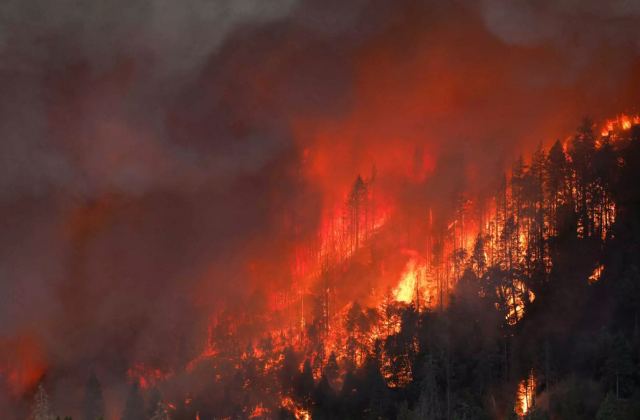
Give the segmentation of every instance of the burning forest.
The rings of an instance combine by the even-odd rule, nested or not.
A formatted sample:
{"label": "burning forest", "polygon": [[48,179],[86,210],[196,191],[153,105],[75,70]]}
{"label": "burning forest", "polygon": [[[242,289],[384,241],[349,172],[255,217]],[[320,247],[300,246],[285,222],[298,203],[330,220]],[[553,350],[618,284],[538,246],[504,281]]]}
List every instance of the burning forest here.
{"label": "burning forest", "polygon": [[228,0],[56,2],[6,0],[0,8],[0,420],[413,419],[640,419],[640,37],[640,7],[633,2],[411,1]]}

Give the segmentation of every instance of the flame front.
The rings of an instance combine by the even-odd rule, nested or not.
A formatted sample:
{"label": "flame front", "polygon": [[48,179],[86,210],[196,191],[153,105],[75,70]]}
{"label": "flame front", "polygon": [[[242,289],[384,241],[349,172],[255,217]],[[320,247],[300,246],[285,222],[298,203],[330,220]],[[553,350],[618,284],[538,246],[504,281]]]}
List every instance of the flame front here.
{"label": "flame front", "polygon": [[426,274],[426,267],[419,261],[417,257],[411,257],[407,263],[402,274],[399,282],[393,291],[394,297],[398,302],[411,303],[417,298],[423,286],[421,285]]}
{"label": "flame front", "polygon": [[612,119],[606,121],[601,130],[601,135],[604,137],[609,136],[613,134],[617,131],[626,131],[630,129],[635,125],[640,125],[640,115],[633,115],[621,114],[616,117]]}

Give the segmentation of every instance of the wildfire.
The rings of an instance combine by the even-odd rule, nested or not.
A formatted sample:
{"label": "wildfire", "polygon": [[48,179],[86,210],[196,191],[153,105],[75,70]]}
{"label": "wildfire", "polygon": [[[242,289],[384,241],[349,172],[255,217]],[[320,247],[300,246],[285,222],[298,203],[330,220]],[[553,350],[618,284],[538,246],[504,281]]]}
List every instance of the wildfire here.
{"label": "wildfire", "polygon": [[171,372],[166,372],[160,369],[149,367],[142,363],[137,363],[127,370],[127,374],[128,380],[134,383],[137,382],[142,389],[148,389],[172,376]]}
{"label": "wildfire", "polygon": [[600,265],[596,266],[591,274],[588,278],[588,282],[589,284],[593,284],[599,281],[605,267],[603,264],[598,264]]}
{"label": "wildfire", "polygon": [[516,400],[515,411],[518,416],[523,417],[527,415],[534,406],[535,400],[535,394],[537,383],[533,370],[532,370],[527,378],[520,381],[518,385]]}
{"label": "wildfire", "polygon": [[292,399],[289,397],[283,397],[281,401],[281,407],[293,413],[296,420],[311,420],[311,416],[310,412],[299,405]]}
{"label": "wildfire", "polygon": [[325,210],[319,234],[320,241],[319,250],[319,256],[321,261],[331,260],[338,263],[347,260],[371,238],[388,220],[392,211],[391,206],[373,193],[373,180],[363,180],[358,176],[360,182],[356,182],[349,196],[344,199],[344,203],[328,210]]}
{"label": "wildfire", "polygon": [[601,131],[601,136],[608,136],[612,133],[616,131],[625,131],[629,130],[632,126],[640,124],[640,115],[634,115],[632,116],[624,114],[620,114],[620,115],[612,119],[606,121]]}
{"label": "wildfire", "polygon": [[41,378],[45,372],[46,367],[42,350],[38,342],[31,335],[23,335],[12,340],[0,341],[0,378],[5,377],[10,391],[15,395],[19,395],[34,387]]}
{"label": "wildfire", "polygon": [[189,362],[186,367],[187,372],[191,372],[196,366],[205,360],[215,357],[218,353],[211,345],[207,345],[203,352],[194,359]]}
{"label": "wildfire", "polygon": [[[384,201],[377,191],[374,195],[374,173],[368,179],[358,176],[350,191],[338,205],[323,209],[317,231],[309,242],[296,243],[288,261],[292,287],[284,291],[272,290],[266,312],[278,312],[284,321],[277,326],[269,325],[261,338],[268,337],[269,347],[261,348],[257,339],[250,339],[248,348],[239,359],[244,362],[259,360],[261,374],[272,374],[282,367],[285,349],[291,349],[311,362],[313,378],[318,382],[332,353],[340,364],[338,376],[344,375],[343,361],[360,368],[367,356],[379,350],[380,372],[391,389],[407,386],[413,379],[410,355],[419,351],[417,338],[407,346],[408,353],[392,360],[392,353],[377,347],[387,338],[401,331],[400,310],[409,309],[405,304],[415,303],[418,311],[439,301],[440,310],[445,310],[450,293],[455,290],[456,282],[469,272],[479,281],[490,274],[489,267],[496,267],[509,275],[497,276],[500,281],[481,291],[482,297],[493,296],[495,308],[503,314],[508,325],[516,325],[525,315],[526,305],[536,299],[522,274],[530,259],[537,258],[549,269],[551,261],[546,247],[537,248],[538,233],[535,227],[549,223],[545,218],[540,223],[525,212],[512,210],[514,192],[507,183],[502,194],[504,206],[499,208],[497,196],[490,204],[464,199],[447,218],[435,222],[430,208],[423,226],[415,228],[419,239],[388,238],[398,233],[395,215],[403,208]],[[406,261],[395,286],[383,298],[375,284],[368,288],[370,295],[358,296],[370,306],[362,308],[354,300],[329,301],[329,290],[335,293],[328,281],[316,292],[313,287],[338,271],[336,278],[349,273],[349,263],[367,255],[368,248],[388,240],[397,250],[402,250],[403,259],[393,260],[394,276],[399,272],[396,262]],[[519,416],[526,416],[534,406],[536,379],[532,371],[527,378],[518,383],[514,411]],[[129,380],[138,382],[142,388],[149,388],[173,374],[137,363],[128,372]],[[185,366],[188,373],[201,362],[226,354],[226,348],[215,340],[212,332],[218,321],[212,316],[203,352]],[[590,221],[604,241],[615,218],[615,202],[606,198],[603,218]],[[640,116],[621,115],[606,123],[601,135],[609,136],[640,123]],[[304,404],[288,396],[280,397],[280,407],[289,411],[298,419],[312,419]],[[267,418],[273,414],[273,403],[260,403],[247,405],[242,412],[250,418]],[[600,279],[605,265],[599,264],[587,279],[591,285]],[[260,265],[252,262],[251,271],[261,274]],[[541,227],[539,236],[554,235]],[[579,235],[586,235],[584,226],[578,225]],[[381,263],[380,272],[385,273],[386,260]],[[375,251],[390,249],[386,243]],[[331,384],[342,384],[339,376]],[[222,380],[222,374],[215,374],[216,381]],[[571,187],[573,196],[579,193],[575,187]],[[235,331],[239,326],[232,323],[231,330]],[[253,383],[245,381],[244,390]],[[317,335],[310,339],[309,330]],[[299,361],[301,371],[305,362]]]}
{"label": "wildfire", "polygon": [[528,302],[533,302],[535,299],[535,294],[530,290],[526,286],[522,281],[516,280],[513,284],[512,290],[508,290],[504,287],[500,292],[507,298],[508,310],[505,319],[507,320],[508,324],[513,325],[517,324],[519,320],[523,319],[526,304],[525,299],[528,299]]}
{"label": "wildfire", "polygon": [[393,293],[395,300],[399,302],[409,303],[413,302],[416,297],[416,293],[418,293],[422,287],[422,279],[424,279],[426,274],[426,266],[419,261],[418,257],[413,257],[407,262],[397,286],[394,288]]}
{"label": "wildfire", "polygon": [[270,410],[262,405],[263,404],[258,404],[251,412],[249,415],[249,418],[268,418],[270,413]]}

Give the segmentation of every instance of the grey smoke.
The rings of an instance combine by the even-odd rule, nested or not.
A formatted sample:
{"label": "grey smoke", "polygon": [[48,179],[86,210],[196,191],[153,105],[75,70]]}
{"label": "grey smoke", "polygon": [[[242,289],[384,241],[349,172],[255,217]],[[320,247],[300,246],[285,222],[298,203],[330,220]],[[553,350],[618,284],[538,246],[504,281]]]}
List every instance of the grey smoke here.
{"label": "grey smoke", "polygon": [[640,54],[640,35],[637,30],[640,19],[640,2],[633,0],[596,1],[564,0],[555,1],[539,0],[535,1],[483,0],[482,15],[489,29],[506,42],[514,44],[535,46],[543,43],[550,42],[565,48],[570,52],[571,48],[581,49],[586,47],[603,46],[610,48],[618,48],[625,45],[632,47],[632,54]]}
{"label": "grey smoke", "polygon": [[[236,29],[285,18],[295,6],[297,0],[278,0],[266,2],[257,0],[189,1],[103,1],[87,2],[68,0],[52,2],[44,0],[11,0],[0,3],[0,94],[0,135],[3,139],[0,145],[0,199],[22,194],[40,194],[51,188],[66,188],[84,194],[111,187],[133,192],[147,191],[168,178],[166,174],[180,174],[184,177],[202,177],[203,173],[193,173],[194,164],[227,171],[237,156],[215,156],[212,161],[195,156],[192,151],[178,149],[170,145],[158,119],[162,118],[156,105],[196,77],[204,64]],[[138,86],[127,98],[101,97],[99,92],[83,92],[87,97],[95,93],[95,100],[87,100],[84,121],[70,123],[79,125],[74,141],[81,156],[71,156],[50,138],[47,103],[47,79],[52,71],[65,72],[67,67],[85,59],[91,68],[91,77],[99,78],[113,67],[121,57],[139,57],[142,62],[147,58],[154,71],[135,80]],[[104,167],[115,161],[117,167]]]}

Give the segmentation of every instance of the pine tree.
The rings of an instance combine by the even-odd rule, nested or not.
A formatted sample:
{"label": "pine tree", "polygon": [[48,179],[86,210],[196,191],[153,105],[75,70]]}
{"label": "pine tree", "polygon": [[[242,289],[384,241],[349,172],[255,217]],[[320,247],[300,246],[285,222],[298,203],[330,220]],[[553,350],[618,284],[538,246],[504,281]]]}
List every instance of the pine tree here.
{"label": "pine tree", "polygon": [[549,196],[547,204],[550,222],[550,235],[554,236],[557,235],[560,228],[562,208],[566,205],[571,194],[568,184],[568,170],[566,157],[562,145],[558,139],[553,145],[549,151],[548,158],[546,161],[545,172],[546,185]]}
{"label": "pine tree", "polygon": [[[545,211],[544,188],[544,173],[547,161],[547,157],[543,148],[539,146],[533,156],[530,168],[527,177],[526,185],[528,216],[530,218],[528,236],[528,245],[527,254],[532,256],[532,265],[539,265],[543,263],[545,256]],[[529,274],[533,271],[534,267],[529,267]]]}
{"label": "pine tree", "polygon": [[35,394],[32,408],[30,416],[30,420],[51,420],[55,417],[52,413],[48,396],[41,382],[40,383]]}
{"label": "pine tree", "polygon": [[606,396],[602,402],[597,412],[596,417],[597,420],[619,420],[625,418],[621,404],[618,398],[614,394],[610,392]]}
{"label": "pine tree", "polygon": [[350,231],[351,249],[353,252],[359,248],[361,235],[363,230],[363,224],[361,220],[363,215],[362,212],[366,208],[367,188],[366,184],[359,174],[354,183],[348,198],[348,205],[349,215],[348,219]]}
{"label": "pine tree", "polygon": [[124,409],[121,420],[144,420],[144,401],[140,393],[138,382],[132,384]]}
{"label": "pine tree", "polygon": [[481,278],[485,274],[487,267],[487,260],[485,250],[485,239],[482,233],[479,233],[476,238],[474,244],[472,253],[470,257],[470,267],[478,278]]}
{"label": "pine tree", "polygon": [[298,399],[306,403],[310,402],[314,388],[314,381],[311,366],[309,359],[306,359],[303,365],[303,370],[297,376],[295,383],[295,394]]}
{"label": "pine tree", "polygon": [[158,388],[154,387],[150,392],[147,399],[147,404],[146,417],[152,417],[156,411],[159,405],[162,401],[162,396]]}
{"label": "pine tree", "polygon": [[295,379],[298,373],[298,358],[293,348],[289,346],[283,351],[283,359],[280,371],[278,373],[282,389],[285,394],[291,394],[295,386]]}
{"label": "pine tree", "polygon": [[167,404],[161,401],[158,402],[158,403],[155,411],[151,417],[150,420],[170,420],[169,410]]}
{"label": "pine tree", "polygon": [[631,347],[625,337],[620,334],[614,337],[609,353],[609,356],[605,363],[605,371],[607,375],[613,383],[615,390],[615,397],[619,399],[622,392],[621,388],[623,388],[625,377],[630,376],[634,369]]}
{"label": "pine tree", "polygon": [[571,145],[570,152],[572,166],[574,171],[576,187],[575,187],[578,220],[579,236],[586,237],[592,236],[593,232],[593,228],[590,216],[592,212],[593,199],[592,194],[592,183],[594,179],[594,170],[593,160],[595,152],[595,135],[593,129],[593,122],[586,118],[579,127]]}
{"label": "pine tree", "polygon": [[84,420],[96,420],[104,417],[104,402],[101,387],[96,375],[93,372],[90,376],[86,385],[83,407],[83,416]]}
{"label": "pine tree", "polygon": [[432,355],[428,355],[424,367],[424,377],[421,386],[421,390],[418,404],[415,410],[415,417],[421,419],[430,420],[440,418],[440,400],[438,388],[436,380],[435,364]]}
{"label": "pine tree", "polygon": [[331,353],[325,366],[324,367],[323,374],[327,379],[329,384],[332,388],[337,389],[337,385],[340,374],[340,371],[335,352],[331,352]]}

